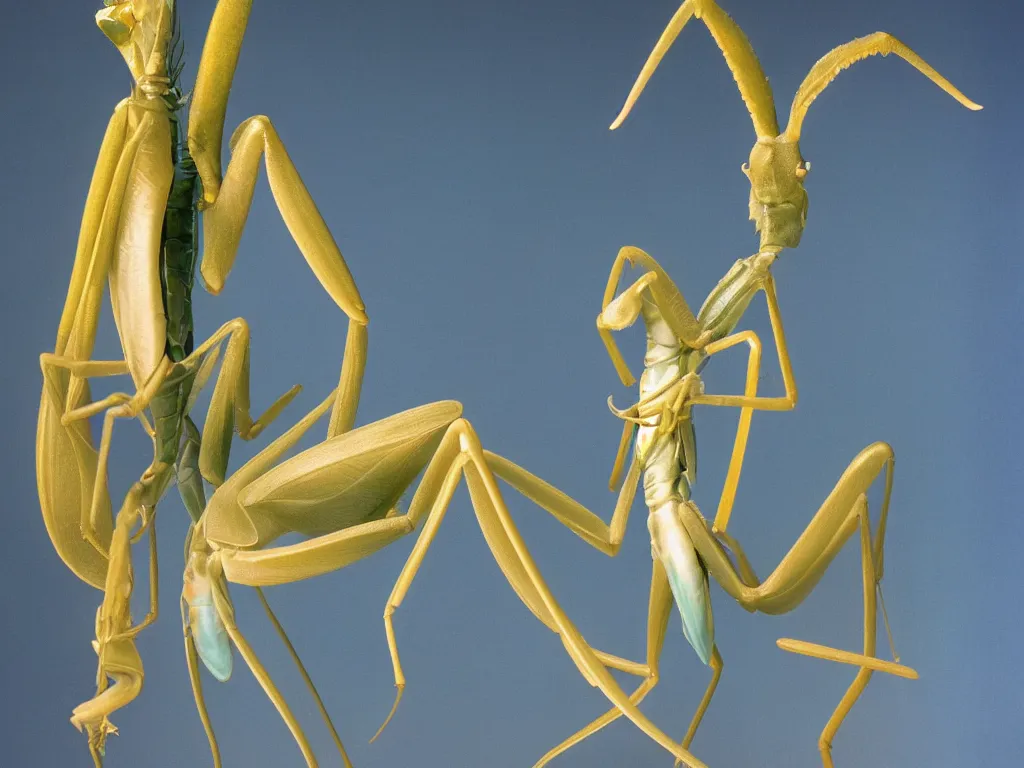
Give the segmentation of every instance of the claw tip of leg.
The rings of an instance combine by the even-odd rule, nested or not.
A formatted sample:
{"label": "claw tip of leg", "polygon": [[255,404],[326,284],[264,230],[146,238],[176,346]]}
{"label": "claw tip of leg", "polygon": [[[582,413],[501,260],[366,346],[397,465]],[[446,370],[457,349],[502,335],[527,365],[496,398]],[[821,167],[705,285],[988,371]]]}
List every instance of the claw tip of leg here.
{"label": "claw tip of leg", "polygon": [[395,714],[404,691],[404,685],[396,685],[397,690],[395,699],[391,709],[388,715],[383,723],[374,735],[370,740],[369,743],[373,743],[381,734],[387,726]]}

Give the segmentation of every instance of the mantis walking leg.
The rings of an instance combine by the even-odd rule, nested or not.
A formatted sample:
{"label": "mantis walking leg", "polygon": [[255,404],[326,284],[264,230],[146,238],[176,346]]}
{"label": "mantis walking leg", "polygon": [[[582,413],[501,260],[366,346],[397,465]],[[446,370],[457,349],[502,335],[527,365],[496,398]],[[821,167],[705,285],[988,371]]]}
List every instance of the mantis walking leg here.
{"label": "mantis walking leg", "polygon": [[[785,639],[777,642],[782,649],[861,667],[860,671],[827,725],[818,744],[825,766],[831,766],[830,744],[838,728],[866,685],[873,670],[913,679],[917,678],[916,671],[897,663],[880,660],[874,655],[877,618],[874,594],[882,576],[881,568],[885,531],[892,486],[893,452],[886,443],[876,443],[867,447],[853,460],[808,526],[771,575],[763,581],[751,584],[751,574],[738,573],[705,521],[690,503],[691,512],[682,516],[681,521],[712,577],[745,608],[771,614],[782,614],[793,610],[809,595],[840,550],[860,525],[862,566],[865,583],[864,653],[856,654],[805,642]],[[872,540],[865,492],[884,471],[885,487],[877,532]],[[738,551],[738,545],[730,540],[730,547]]]}
{"label": "mantis walking leg", "polygon": [[[77,706],[73,712],[71,722],[88,733],[90,750],[94,757],[103,753],[106,736],[117,730],[109,721],[108,716],[137,697],[143,685],[143,666],[134,642],[134,636],[156,617],[157,603],[156,539],[153,521],[149,519],[151,569],[150,574],[150,610],[143,622],[133,628],[131,623],[130,600],[133,578],[130,551],[133,528],[148,500],[144,483],[136,483],[128,493],[116,520],[110,548],[110,563],[106,579],[104,600],[97,613],[95,649],[99,658],[97,676],[97,693],[92,699]],[[115,682],[108,688],[108,677]]]}
{"label": "mantis walking leg", "polygon": [[[556,488],[505,458],[485,450],[487,463],[494,473],[598,549],[612,556],[617,553],[625,527],[624,516],[628,513],[639,478],[639,462],[634,460],[620,491],[620,497],[611,526],[607,526],[595,515]],[[632,704],[639,704],[658,682],[658,665],[672,603],[672,598],[663,566],[656,558],[653,567],[648,625],[647,664],[637,664],[592,649],[603,664],[645,678],[630,697]],[[624,714],[617,706],[545,754],[534,768],[539,768],[570,747],[612,722]],[[721,657],[716,646],[711,659],[712,677],[681,746],[688,748],[713,695],[722,671]],[[628,504],[623,506],[623,496],[628,497]],[[752,578],[744,570],[744,580]]]}
{"label": "mantis walking leg", "polygon": [[238,649],[260,684],[284,720],[300,748],[309,766],[313,767],[317,765],[313,752],[297,720],[277,687],[234,621],[234,612],[229,599],[221,583],[217,580],[213,592],[213,599],[218,615],[223,623],[231,640]]}
{"label": "mantis walking leg", "polygon": [[327,711],[323,700],[283,627],[271,608],[262,589],[256,587],[256,592],[267,615],[292,658],[316,702],[322,718],[330,731],[336,747],[346,766],[351,768],[351,763],[340,737]]}
{"label": "mantis walking leg", "polygon": [[[461,462],[453,463],[449,475],[459,471],[462,464],[478,521],[498,564],[520,598],[540,620],[559,635],[570,656],[588,682],[597,687],[647,735],[689,766],[699,768],[704,764],[674,742],[643,715],[618,684],[560,607],[544,581],[511,518],[475,433],[467,421],[456,422]],[[391,615],[400,604],[411,583],[440,522],[444,507],[435,507],[437,521],[429,518],[388,602],[385,612],[386,627],[400,695],[404,682],[391,623]]]}
{"label": "mantis walking leg", "polygon": [[[83,534],[92,538],[106,492],[105,481],[114,419],[136,417],[146,409],[161,387],[176,370],[184,376],[200,367],[206,355],[227,338],[227,349],[208,412],[206,434],[212,438],[203,441],[198,464],[205,478],[215,484],[223,483],[224,467],[227,461],[227,448],[234,430],[245,440],[256,438],[265,426],[274,420],[302,388],[296,385],[278,399],[255,421],[250,414],[249,385],[249,334],[247,322],[238,317],[223,326],[176,367],[166,358],[144,387],[134,397],[123,393],[115,393],[104,400],[69,413],[64,417],[70,422],[88,417],[96,410],[107,407],[99,448],[92,503],[87,518],[83,520]],[[49,368],[71,368],[85,375],[110,375],[119,363],[91,363],[87,366],[77,361],[69,361],[50,355],[43,355],[44,376]]]}
{"label": "mantis walking leg", "polygon": [[[628,697],[632,704],[639,705],[650,691],[656,686],[659,680],[659,662],[672,606],[672,598],[664,568],[659,560],[654,559],[651,582],[647,629],[647,645],[646,662],[636,673],[644,677],[638,688]],[[550,750],[534,764],[534,768],[541,768],[560,754],[623,715],[617,707],[613,708]],[[684,749],[689,746],[684,743]]]}
{"label": "mantis walking leg", "polygon": [[220,752],[209,716],[202,690],[202,685],[199,667],[199,658],[196,650],[191,628],[187,619],[187,605],[183,597],[180,602],[186,659],[193,695],[201,721],[209,742],[214,768],[222,768]]}

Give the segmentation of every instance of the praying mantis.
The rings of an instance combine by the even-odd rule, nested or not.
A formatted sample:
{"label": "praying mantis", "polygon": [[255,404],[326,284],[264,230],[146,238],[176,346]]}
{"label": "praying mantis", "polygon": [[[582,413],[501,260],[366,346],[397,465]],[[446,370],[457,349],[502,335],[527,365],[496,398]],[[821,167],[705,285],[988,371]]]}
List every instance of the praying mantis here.
{"label": "praying mantis", "polygon": [[[226,99],[250,3],[219,0],[192,101],[187,143],[199,180],[206,235],[202,275],[213,293],[220,291],[234,258],[262,151],[266,154],[271,187],[288,225],[316,274],[350,319],[340,387],[297,426],[226,480],[227,450],[235,420],[243,437],[254,437],[295,395],[290,391],[254,422],[248,414],[248,333],[241,319],[192,351],[150,332],[156,302],[153,280],[134,293],[124,275],[126,223],[153,241],[168,219],[153,179],[137,158],[163,155],[148,131],[159,131],[160,78],[157,40],[167,35],[161,19],[171,2],[109,3],[104,29],[138,72],[136,92],[111,122],[90,195],[76,265],[54,355],[46,357],[37,454],[44,519],[59,554],[77,575],[106,592],[96,623],[101,682],[97,698],[76,709],[76,719],[90,727],[90,748],[112,729],[105,716],[139,694],[142,668],[133,635],[156,616],[155,593],[146,620],[133,627],[126,593],[131,594],[130,544],[146,530],[155,552],[155,505],[177,466],[177,479],[204,477],[218,487],[208,503],[197,491],[186,504],[195,522],[188,544],[183,609],[186,650],[196,698],[218,765],[219,758],[198,680],[198,659],[219,679],[230,672],[228,641],[234,643],[284,717],[310,765],[314,760],[299,727],[235,625],[226,584],[262,586],[311,577],[342,567],[425,525],[384,611],[399,700],[405,687],[391,619],[401,602],[463,474],[492,552],[518,594],[539,619],[557,632],[586,679],[603,690],[621,711],[678,758],[695,767],[703,764],[661,732],[635,708],[643,693],[627,696],[609,675],[608,667],[638,673],[647,692],[657,681],[657,656],[673,598],[685,610],[684,631],[702,657],[717,658],[706,595],[709,573],[746,607],[780,613],[805,596],[839,548],[860,529],[864,564],[866,623],[882,568],[882,543],[892,477],[892,452],[883,444],[872,445],[856,458],[787,560],[789,565],[817,549],[820,555],[806,570],[782,568],[761,584],[723,524],[711,532],[688,497],[653,516],[652,541],[656,548],[647,664],[639,664],[592,649],[559,608],[510,520],[496,482],[498,477],[536,501],[601,550],[613,555],[621,542],[636,485],[645,469],[678,473],[695,473],[695,455],[686,444],[691,405],[740,406],[744,444],[752,409],[791,409],[797,399],[769,269],[781,248],[797,246],[806,216],[806,171],[795,139],[757,142],[747,170],[751,181],[751,212],[763,240],[759,253],[735,266],[695,318],[660,266],[636,249],[621,254],[598,321],[604,338],[643,315],[651,338],[663,348],[677,343],[681,365],[675,373],[664,366],[641,381],[641,402],[621,414],[627,422],[614,474],[620,473],[634,425],[639,441],[610,526],[522,468],[484,449],[456,402],[437,403],[352,431],[365,356],[365,309],[344,263],[268,120],[255,117],[236,130],[232,162],[222,180],[218,163]],[[175,455],[163,454],[128,494],[111,526],[104,475],[114,419],[153,412],[167,386],[177,394],[167,433],[155,417],[149,433],[163,446],[174,445]],[[756,336],[732,333],[757,289],[766,291],[786,386],[785,399],[756,396],[760,346]],[[708,356],[745,342],[750,348],[747,387],[742,397],[706,395],[697,375]],[[90,360],[103,279],[109,278],[126,361]],[[228,347],[202,443],[186,417],[224,339]],[[138,392],[90,403],[88,377],[131,373]],[[334,403],[326,442],[278,465],[276,461]],[[861,492],[882,472],[887,476],[882,522],[873,541]],[[827,656],[872,671],[913,672],[874,658],[865,641],[865,653]],[[628,261],[647,267],[646,283],[613,299],[621,270]],[[355,475],[373,491],[346,517],[337,517],[337,500],[350,491]],[[683,4],[729,38],[728,18],[711,3]],[[393,503],[425,466],[426,471],[406,515],[393,513]],[[309,517],[279,496],[297,486],[318,512]],[[378,475],[359,474],[384,446],[397,449]],[[93,450],[87,417],[106,411],[100,451]],[[276,536],[295,531],[313,537],[299,545],[271,547]],[[733,498],[743,450],[736,448],[729,468]],[[721,659],[691,729],[695,729],[721,671]],[[670,478],[660,477],[657,501],[674,492]],[[647,462],[673,452],[687,464]],[[680,318],[695,335],[671,337]],[[740,564],[738,574],[725,549],[732,549]],[[612,354],[620,375],[626,363]],[[789,649],[817,650],[806,643]]]}
{"label": "praying mantis", "polygon": [[[117,105],[106,129],[87,198],[72,275],[53,353],[40,356],[44,379],[37,431],[37,482],[44,521],[58,555],[78,577],[105,593],[97,618],[98,697],[116,698],[121,707],[141,689],[142,667],[133,655],[132,637],[157,618],[154,514],[157,502],[176,476],[188,512],[198,520],[205,503],[204,478],[215,486],[223,483],[233,431],[253,440],[300,391],[294,386],[255,421],[249,413],[249,330],[244,318],[235,318],[193,349],[192,287],[197,260],[196,213],[202,211],[204,251],[200,270],[208,291],[219,294],[232,267],[252,199],[260,158],[264,156],[270,186],[289,231],[317,278],[350,321],[341,387],[348,395],[332,416],[331,431],[342,432],[354,422],[366,344],[366,311],[342,255],[268,118],[259,115],[243,122],[231,137],[232,160],[221,174],[221,147],[227,101],[252,0],[219,0],[211,22],[191,99],[186,136],[181,135],[179,72],[174,0],[106,0],[95,21],[123,56],[135,80],[131,95]],[[154,443],[154,461],[133,486],[113,523],[105,478],[115,419],[141,419]],[[129,604],[132,582],[130,547],[148,526],[151,539],[150,611],[140,624],[131,626]],[[104,282],[108,283],[124,361],[92,361]],[[88,730],[90,749],[98,762],[104,736],[114,728],[87,701],[71,720]],[[201,437],[188,413],[211,374],[223,342],[227,344]],[[92,403],[88,379],[130,373],[136,394],[117,393]],[[89,417],[104,413],[99,449],[93,446]],[[126,668],[138,679],[125,686]],[[118,684],[106,689],[108,673]]]}
{"label": "praying mantis", "polygon": [[[606,665],[644,678],[629,700],[637,705],[658,682],[658,666],[672,604],[679,608],[685,637],[713,674],[681,745],[688,748],[717,686],[723,663],[715,641],[709,589],[710,577],[747,610],[776,614],[790,612],[808,596],[843,545],[859,530],[864,588],[864,645],[859,654],[786,638],[777,642],[785,650],[856,666],[858,673],[818,739],[822,764],[832,766],[832,738],[876,670],[913,679],[915,670],[875,657],[876,599],[883,573],[883,545],[893,478],[894,456],[891,446],[878,441],[857,454],[802,534],[768,579],[759,580],[737,541],[725,533],[735,499],[753,410],[791,410],[797,403],[797,389],[787,348],[771,268],[781,250],[798,246],[806,222],[807,196],[803,183],[810,167],[799,151],[800,128],[810,104],[842,69],[870,55],[897,53],[967,108],[980,109],[900,41],[881,31],[835,48],[813,67],[796,94],[786,130],[779,132],[772,92],[758,60],[742,31],[712,0],[687,0],[675,14],[645,65],[612,129],[620,126],[669,47],[691,16],[703,19],[726,58],[754,124],[757,141],[743,170],[751,184],[749,212],[761,240],[757,254],[737,262],[710,294],[696,317],[663,267],[638,248],[622,248],[614,263],[596,324],[615,368],[626,387],[636,382],[611,336],[642,317],[647,331],[647,350],[638,403],[626,410],[611,409],[626,422],[610,484],[615,491],[631,440],[634,453],[610,525],[528,471],[497,457],[488,456],[496,473],[602,552],[617,554],[637,484],[642,473],[653,559],[646,663],[605,656]],[[709,525],[689,495],[696,476],[696,449],[690,410],[695,405],[742,408],[732,455],[713,525]],[[752,331],[734,332],[755,294],[764,291],[785,390],[784,397],[757,396],[762,343]],[[705,394],[699,374],[711,356],[743,343],[748,345],[747,377],[743,396]],[[539,767],[623,714],[614,708],[549,751],[534,767]],[[872,536],[866,491],[884,474],[884,491],[878,527]],[[615,295],[625,264],[641,265],[645,273],[621,294]],[[690,754],[676,760],[691,766],[704,765]]]}

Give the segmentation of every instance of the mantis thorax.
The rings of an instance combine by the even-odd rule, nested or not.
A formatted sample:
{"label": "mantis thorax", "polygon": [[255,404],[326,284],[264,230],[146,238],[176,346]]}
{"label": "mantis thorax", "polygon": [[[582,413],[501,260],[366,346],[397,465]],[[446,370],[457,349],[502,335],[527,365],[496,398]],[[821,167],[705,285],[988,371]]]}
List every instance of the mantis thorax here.
{"label": "mantis thorax", "polygon": [[808,199],[803,183],[810,166],[801,156],[798,142],[780,137],[774,138],[759,138],[751,151],[749,161],[741,167],[751,183],[749,208],[751,220],[755,221],[755,230],[761,234],[760,250],[764,251],[795,247],[799,244],[806,221]]}

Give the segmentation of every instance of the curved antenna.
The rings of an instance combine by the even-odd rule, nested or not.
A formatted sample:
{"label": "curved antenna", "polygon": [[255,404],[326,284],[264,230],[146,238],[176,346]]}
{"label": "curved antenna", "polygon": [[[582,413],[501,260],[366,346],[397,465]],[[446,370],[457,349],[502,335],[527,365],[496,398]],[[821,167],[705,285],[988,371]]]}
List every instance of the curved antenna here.
{"label": "curved antenna", "polygon": [[757,137],[775,138],[779,133],[772,91],[758,59],[745,35],[732,19],[712,0],[686,0],[673,17],[647,60],[620,113],[610,127],[611,131],[621,126],[663,57],[691,17],[703,20],[721,50],[738,86],[741,95],[751,117]]}
{"label": "curved antenna", "polygon": [[784,136],[787,140],[799,140],[802,123],[811,104],[817,97],[840,72],[858,61],[877,54],[884,56],[893,53],[908,62],[961,104],[972,110],[981,110],[982,106],[973,102],[908,47],[890,34],[883,32],[878,32],[855,39],[830,51],[813,66],[801,85],[793,101],[789,121]]}

